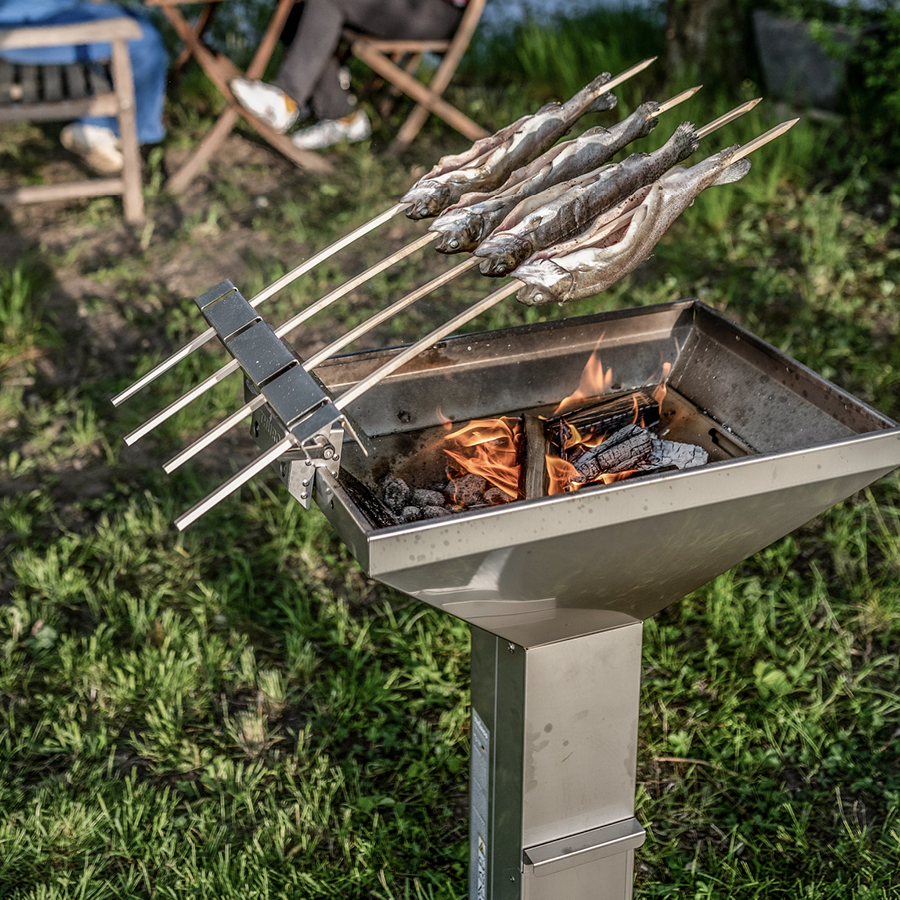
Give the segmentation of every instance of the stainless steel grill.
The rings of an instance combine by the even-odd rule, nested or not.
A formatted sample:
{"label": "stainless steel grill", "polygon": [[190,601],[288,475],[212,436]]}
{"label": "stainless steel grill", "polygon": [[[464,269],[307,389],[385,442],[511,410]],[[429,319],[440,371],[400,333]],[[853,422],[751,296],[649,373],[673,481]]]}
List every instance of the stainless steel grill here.
{"label": "stainless steel grill", "polygon": [[[369,575],[472,625],[472,720],[470,897],[497,900],[628,900],[632,895],[633,858],[645,835],[634,815],[642,620],[900,465],[900,426],[698,301],[689,301],[443,339],[371,387],[338,418],[333,402],[408,354],[401,346],[329,359],[310,378],[289,349],[253,314],[253,325],[226,307],[206,316],[241,363],[253,434],[264,452],[257,468],[273,465],[292,494],[307,507],[314,499]],[[426,482],[441,468],[442,416],[458,422],[481,417],[548,412],[573,390],[598,343],[603,363],[614,372],[613,390],[639,389],[666,363],[672,364],[661,414],[670,437],[702,445],[711,461],[700,469],[659,473],[409,524],[386,524],[371,497],[387,472]],[[303,428],[292,448],[284,439],[296,420]]]}
{"label": "stainless steel grill", "polygon": [[[255,311],[262,301],[321,261],[406,208],[400,203],[291,271],[249,302],[226,280],[196,299],[209,329],[113,400],[119,404],[215,335],[233,358],[222,369],[125,438],[130,444],[230,373],[243,373],[245,405],[164,466],[170,472],[247,417],[262,452],[257,459],[176,521],[184,528],[254,475],[273,465],[293,496],[307,508],[315,501],[370,576],[470,623],[472,638],[472,719],[470,897],[474,900],[626,900],[632,895],[633,858],[645,835],[634,814],[642,621],[900,465],[900,426],[697,300],[459,336],[461,326],[516,291],[522,282],[507,283],[413,345],[333,356],[364,332],[474,265],[472,258],[387,307],[309,359],[300,359],[283,337],[330,303],[437,238],[427,233],[273,329]],[[671,367],[659,418],[668,438],[697,445],[710,456],[706,466],[650,475],[398,525],[381,508],[376,494],[384,475],[404,476],[423,486],[442,474],[443,420],[548,414],[577,386],[586,363],[597,347],[618,391],[642,389],[666,363]],[[746,154],[792,125],[787,122],[743,148]]]}

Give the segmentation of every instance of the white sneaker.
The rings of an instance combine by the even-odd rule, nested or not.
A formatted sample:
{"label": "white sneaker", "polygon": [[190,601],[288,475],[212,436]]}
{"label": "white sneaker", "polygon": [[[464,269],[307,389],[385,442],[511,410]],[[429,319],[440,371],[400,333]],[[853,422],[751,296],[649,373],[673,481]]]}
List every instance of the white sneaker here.
{"label": "white sneaker", "polygon": [[251,81],[241,78],[235,78],[229,84],[234,96],[247,111],[279,133],[284,134],[297,121],[300,112],[296,102],[281,89],[261,81]]}
{"label": "white sneaker", "polygon": [[364,140],[371,136],[372,131],[370,122],[364,110],[358,109],[351,114],[340,119],[323,120],[315,125],[297,132],[291,136],[291,140],[299,149],[323,149],[342,142],[354,143]]}
{"label": "white sneaker", "polygon": [[96,125],[73,122],[63,128],[60,137],[63,147],[81,157],[88,166],[100,174],[116,174],[122,172],[124,165],[124,158],[119,148],[119,140],[111,129]]}

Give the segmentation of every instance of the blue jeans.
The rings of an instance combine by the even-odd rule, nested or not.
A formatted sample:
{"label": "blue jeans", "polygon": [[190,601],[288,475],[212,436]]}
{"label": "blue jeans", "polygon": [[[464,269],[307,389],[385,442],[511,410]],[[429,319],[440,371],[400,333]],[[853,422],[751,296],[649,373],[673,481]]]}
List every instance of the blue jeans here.
{"label": "blue jeans", "polygon": [[[135,87],[135,107],[138,141],[143,144],[158,143],[165,135],[162,117],[165,94],[168,59],[161,35],[145,16],[104,2],[98,3],[89,0],[0,0],[0,28],[27,25],[58,25],[102,20],[124,15],[134,18],[142,27],[143,37],[128,42]],[[20,64],[54,64],[59,65],[109,59],[112,49],[107,41],[84,45],[8,50],[0,53],[3,59]],[[118,134],[118,123],[114,117],[93,117],[80,120],[84,123],[107,127]]]}

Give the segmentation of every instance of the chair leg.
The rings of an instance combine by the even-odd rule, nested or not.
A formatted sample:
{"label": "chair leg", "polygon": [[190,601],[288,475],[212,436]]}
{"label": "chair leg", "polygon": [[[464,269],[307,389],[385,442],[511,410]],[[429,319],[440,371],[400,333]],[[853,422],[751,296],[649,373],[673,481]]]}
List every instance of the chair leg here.
{"label": "chair leg", "polygon": [[124,159],[123,174],[123,201],[125,220],[131,223],[141,223],[144,218],[144,209],[141,180],[141,161],[136,128],[134,89],[130,58],[125,40],[114,40],[112,46],[112,75],[119,108],[118,115],[121,148]]}
{"label": "chair leg", "polygon": [[166,188],[174,193],[182,193],[204,167],[233,129],[238,119],[238,112],[232,108],[228,108],[221,116],[210,131],[203,138],[199,146],[190,156],[184,165],[167,180]]}
{"label": "chair leg", "polygon": [[[208,3],[201,12],[194,24],[193,31],[196,40],[200,41],[210,26],[217,6],[215,3]],[[193,55],[189,46],[185,45],[170,68],[169,78],[171,82],[179,81],[184,70]]]}

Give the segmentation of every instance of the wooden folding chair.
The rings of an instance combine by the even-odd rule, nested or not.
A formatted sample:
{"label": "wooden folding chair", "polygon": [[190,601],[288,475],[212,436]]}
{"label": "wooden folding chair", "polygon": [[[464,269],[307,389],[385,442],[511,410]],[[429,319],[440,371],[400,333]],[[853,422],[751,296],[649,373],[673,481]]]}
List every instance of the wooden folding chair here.
{"label": "wooden folding chair", "polygon": [[325,159],[314,152],[297,148],[286,135],[280,134],[247,111],[235,100],[228,83],[237,76],[253,81],[262,78],[295,0],[280,0],[246,73],[242,72],[231,60],[209,48],[202,40],[203,29],[208,18],[208,6],[220,0],[210,0],[197,25],[191,26],[178,7],[186,5],[196,5],[196,0],[145,0],[146,5],[160,8],[184,44],[186,52],[193,56],[213,83],[226,99],[228,107],[181,168],[168,179],[166,187],[176,193],[184,190],[212,157],[235,126],[239,116],[243,117],[268,143],[301,168],[322,173],[333,172],[333,166]]}
{"label": "wooden folding chair", "polygon": [[112,47],[109,77],[100,63],[30,66],[0,61],[0,122],[27,121],[65,121],[87,116],[116,116],[119,122],[121,151],[124,159],[123,176],[115,178],[97,178],[40,186],[31,186],[0,192],[0,203],[11,204],[39,202],[91,196],[122,195],[125,219],[136,224],[144,219],[141,185],[141,165],[135,121],[133,75],[126,41],[142,37],[140,25],[128,16],[66,25],[37,25],[0,29],[0,49],[5,50],[59,46],[72,46],[109,41]]}
{"label": "wooden folding chair", "polygon": [[[349,45],[351,54],[400,91],[416,101],[416,105],[397,133],[389,148],[389,152],[397,153],[407,148],[420,131],[430,112],[435,114],[472,141],[489,135],[486,130],[441,97],[453,77],[480,20],[486,0],[470,0],[456,32],[450,40],[394,40],[377,38],[348,29],[344,29],[343,36]],[[442,56],[442,61],[427,85],[414,76],[424,53],[434,53]]]}

